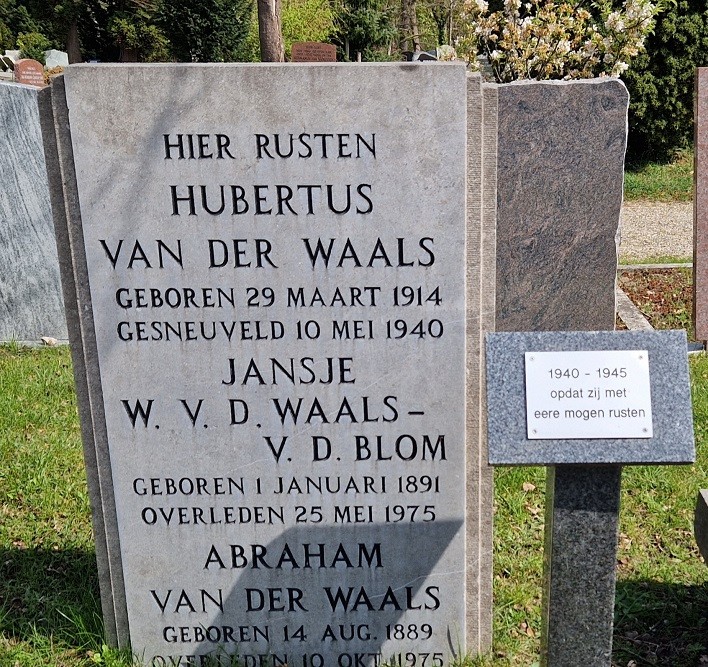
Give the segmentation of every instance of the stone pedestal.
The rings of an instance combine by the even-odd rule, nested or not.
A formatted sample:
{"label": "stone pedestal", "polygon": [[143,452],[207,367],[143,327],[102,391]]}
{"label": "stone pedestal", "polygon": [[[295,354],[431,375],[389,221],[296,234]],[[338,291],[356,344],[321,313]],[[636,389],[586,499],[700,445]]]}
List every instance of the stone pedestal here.
{"label": "stone pedestal", "polygon": [[542,647],[542,664],[546,667],[566,667],[573,664],[588,667],[608,667],[611,663],[616,561],[620,499],[621,466],[573,466],[565,465],[548,468],[546,495],[546,516],[544,562],[544,595]]}

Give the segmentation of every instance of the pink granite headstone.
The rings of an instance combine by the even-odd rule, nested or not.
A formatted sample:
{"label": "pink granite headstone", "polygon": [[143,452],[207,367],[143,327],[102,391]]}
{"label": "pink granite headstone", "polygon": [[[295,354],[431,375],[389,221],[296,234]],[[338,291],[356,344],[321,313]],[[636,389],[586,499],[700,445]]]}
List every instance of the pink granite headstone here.
{"label": "pink granite headstone", "polygon": [[32,59],[21,59],[15,62],[14,74],[16,83],[24,84],[39,87],[45,87],[44,68],[40,62]]}
{"label": "pink granite headstone", "polygon": [[303,42],[299,43],[293,43],[292,48],[292,53],[291,58],[292,62],[336,62],[336,46],[331,44],[315,42]]}
{"label": "pink granite headstone", "polygon": [[694,194],[694,318],[697,340],[708,340],[708,68],[697,68],[695,83],[695,99]]}

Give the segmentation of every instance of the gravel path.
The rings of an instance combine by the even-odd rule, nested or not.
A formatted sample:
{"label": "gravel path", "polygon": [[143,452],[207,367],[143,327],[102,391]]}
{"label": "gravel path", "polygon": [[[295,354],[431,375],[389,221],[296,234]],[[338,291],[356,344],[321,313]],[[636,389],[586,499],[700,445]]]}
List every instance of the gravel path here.
{"label": "gravel path", "polygon": [[669,256],[692,262],[693,250],[693,203],[628,202],[623,205],[621,217],[621,230],[620,259],[623,263]]}

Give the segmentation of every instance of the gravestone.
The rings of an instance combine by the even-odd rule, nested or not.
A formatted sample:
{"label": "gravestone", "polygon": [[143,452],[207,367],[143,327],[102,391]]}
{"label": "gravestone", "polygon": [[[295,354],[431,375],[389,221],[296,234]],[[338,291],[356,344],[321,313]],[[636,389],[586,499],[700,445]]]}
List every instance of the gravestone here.
{"label": "gravestone", "polygon": [[609,667],[612,655],[612,636],[621,473],[621,464],[688,463],[695,461],[695,450],[685,331],[619,332],[588,332],[496,333],[487,336],[488,441],[491,464],[506,465],[550,465],[546,500],[542,666],[551,667],[580,664],[590,667]]}
{"label": "gravestone", "polygon": [[54,49],[44,51],[45,59],[45,65],[48,70],[56,67],[67,67],[69,64],[68,53]]}
{"label": "gravestone", "polygon": [[696,69],[694,104],[694,258],[693,266],[694,298],[694,321],[697,340],[708,340],[708,68],[701,67]]}
{"label": "gravestone", "polygon": [[[383,660],[439,666],[461,651],[489,649],[491,624],[491,478],[483,442],[481,340],[493,314],[496,95],[458,64],[427,68],[412,66],[263,66],[233,65],[73,66],[44,93],[42,115],[94,518],[104,619],[110,639],[131,647],[151,665],[192,664],[192,656],[235,652],[248,665],[379,665]],[[292,96],[307,90],[307,103],[293,108]],[[340,104],[354,85],[360,94],[345,107]],[[446,109],[446,123],[436,121],[439,108]]]}
{"label": "gravestone", "polygon": [[292,44],[291,58],[292,62],[336,62],[336,45],[317,42],[297,42]]}
{"label": "gravestone", "polygon": [[55,238],[51,212],[37,101],[38,90],[10,83],[0,86],[0,115],[4,130],[0,135],[0,172],[4,175],[0,203],[0,340],[36,341],[45,336],[62,339],[67,337]]}
{"label": "gravestone", "polygon": [[701,555],[707,565],[708,563],[708,490],[701,490],[698,495],[695,512],[694,525],[694,533]]}
{"label": "gravestone", "polygon": [[622,195],[624,158],[627,132],[628,92],[619,80],[598,79],[585,81],[521,82],[497,85],[499,102],[497,249],[497,331],[602,330],[614,328],[617,242]]}
{"label": "gravestone", "polygon": [[14,71],[16,83],[34,86],[40,88],[45,86],[44,73],[44,67],[40,62],[30,59],[20,59],[15,62],[15,67]]}

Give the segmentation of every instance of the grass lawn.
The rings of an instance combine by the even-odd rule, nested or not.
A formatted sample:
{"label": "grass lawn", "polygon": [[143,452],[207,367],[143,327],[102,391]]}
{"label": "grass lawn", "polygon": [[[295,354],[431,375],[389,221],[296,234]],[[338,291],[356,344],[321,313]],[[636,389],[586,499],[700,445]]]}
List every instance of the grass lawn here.
{"label": "grass lawn", "polygon": [[[67,349],[29,349],[7,346],[0,348],[0,582],[0,666],[5,667],[86,667],[90,665],[127,666],[131,662],[103,648],[96,571],[69,353]],[[697,490],[708,483],[708,356],[691,358],[699,459],[694,466],[631,467],[624,470],[616,611],[615,666],[664,665],[668,667],[696,667],[708,650],[708,568],[700,559],[692,536],[692,514]],[[540,608],[545,469],[541,468],[511,468],[496,470],[494,578],[494,654],[467,665],[530,667],[538,661],[540,640]]]}
{"label": "grass lawn", "polygon": [[629,167],[625,174],[625,184],[624,192],[626,201],[640,200],[670,202],[687,202],[692,201],[693,193],[693,153],[688,151],[678,155],[674,161],[668,164],[662,164],[650,163],[639,166]]}

